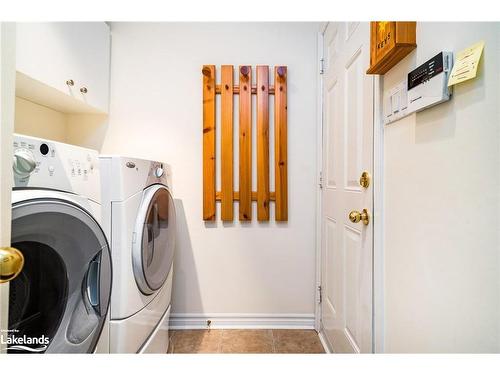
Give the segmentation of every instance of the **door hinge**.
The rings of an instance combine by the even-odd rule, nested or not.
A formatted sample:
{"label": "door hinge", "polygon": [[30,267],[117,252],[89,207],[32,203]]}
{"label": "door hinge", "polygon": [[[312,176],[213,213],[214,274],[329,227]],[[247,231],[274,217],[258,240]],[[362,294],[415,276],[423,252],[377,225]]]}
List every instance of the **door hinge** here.
{"label": "door hinge", "polygon": [[319,71],[320,75],[324,74],[324,58],[320,58],[319,63],[320,64],[319,67]]}
{"label": "door hinge", "polygon": [[323,189],[323,175],[321,170],[319,173],[319,188],[322,189]]}
{"label": "door hinge", "polygon": [[318,288],[318,294],[319,302],[321,305],[322,301],[322,286],[320,285],[316,288]]}

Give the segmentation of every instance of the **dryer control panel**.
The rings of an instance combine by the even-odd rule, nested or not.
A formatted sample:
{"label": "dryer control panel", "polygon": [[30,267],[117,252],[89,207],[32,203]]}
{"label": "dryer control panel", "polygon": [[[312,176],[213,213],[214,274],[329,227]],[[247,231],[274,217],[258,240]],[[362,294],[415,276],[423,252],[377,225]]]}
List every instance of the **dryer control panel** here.
{"label": "dryer control panel", "polygon": [[103,196],[103,201],[123,201],[136,194],[153,184],[163,184],[172,190],[172,170],[170,165],[164,162],[141,159],[117,155],[100,155],[99,157],[102,174]]}
{"label": "dryer control panel", "polygon": [[33,188],[43,188],[69,192],[84,196],[94,200],[100,203],[100,181],[98,157],[97,151],[76,146],[38,138],[15,134],[13,145],[13,164],[14,188],[28,187]]}
{"label": "dryer control panel", "polygon": [[151,161],[149,167],[147,182],[147,186],[152,184],[157,183],[163,184],[171,188],[169,180],[170,174],[169,166],[161,162]]}

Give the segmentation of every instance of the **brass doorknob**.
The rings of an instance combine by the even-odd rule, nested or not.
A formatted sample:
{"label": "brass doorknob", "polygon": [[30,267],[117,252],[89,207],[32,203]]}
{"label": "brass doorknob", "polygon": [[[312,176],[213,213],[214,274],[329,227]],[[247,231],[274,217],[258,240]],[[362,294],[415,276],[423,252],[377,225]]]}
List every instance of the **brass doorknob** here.
{"label": "brass doorknob", "polygon": [[17,249],[12,247],[2,247],[0,250],[0,283],[5,283],[15,278],[22,271],[24,264],[24,257],[22,253]]}
{"label": "brass doorknob", "polygon": [[361,221],[364,223],[362,224],[368,225],[370,220],[370,218],[367,210],[363,208],[362,212],[356,211],[355,210],[350,212],[349,215],[349,220],[354,223],[357,223]]}

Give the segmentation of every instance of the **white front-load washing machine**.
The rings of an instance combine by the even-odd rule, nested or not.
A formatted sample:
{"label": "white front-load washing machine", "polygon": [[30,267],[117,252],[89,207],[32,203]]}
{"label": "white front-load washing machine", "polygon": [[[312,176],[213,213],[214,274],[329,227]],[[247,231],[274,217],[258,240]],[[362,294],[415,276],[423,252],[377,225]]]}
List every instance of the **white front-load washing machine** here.
{"label": "white front-load washing machine", "polygon": [[164,163],[118,156],[110,156],[100,155],[100,166],[102,174],[103,220],[105,232],[110,237],[113,266],[113,293],[111,297],[110,318],[110,353],[165,353],[168,348],[168,321],[170,310],[175,242],[175,209],[171,192],[172,178],[170,166]]}
{"label": "white front-load washing machine", "polygon": [[25,262],[21,273],[10,282],[8,325],[12,343],[8,347],[8,353],[88,353],[108,351],[107,313],[110,300],[112,273],[109,245],[101,227],[100,182],[98,155],[96,151],[51,141],[15,134],[14,139],[14,154],[13,161],[14,187],[12,193],[12,246],[20,250],[24,256]]}

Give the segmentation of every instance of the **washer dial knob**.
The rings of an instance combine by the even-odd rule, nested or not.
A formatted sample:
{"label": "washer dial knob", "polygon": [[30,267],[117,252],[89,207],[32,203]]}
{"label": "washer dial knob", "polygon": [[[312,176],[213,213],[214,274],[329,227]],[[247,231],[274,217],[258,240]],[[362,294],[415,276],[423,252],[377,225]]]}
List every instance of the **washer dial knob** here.
{"label": "washer dial knob", "polygon": [[27,177],[35,170],[36,166],[36,161],[34,156],[32,152],[27,149],[23,148],[19,148],[14,151],[13,163],[13,167],[14,173],[20,177]]}

